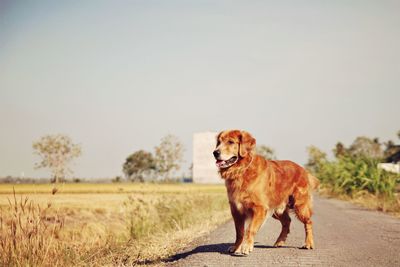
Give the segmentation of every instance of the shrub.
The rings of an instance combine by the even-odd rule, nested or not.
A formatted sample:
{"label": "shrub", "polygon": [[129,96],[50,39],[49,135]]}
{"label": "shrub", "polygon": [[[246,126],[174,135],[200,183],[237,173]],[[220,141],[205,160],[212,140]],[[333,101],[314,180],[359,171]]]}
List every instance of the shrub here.
{"label": "shrub", "polygon": [[363,190],[373,194],[377,196],[392,199],[394,195],[396,184],[399,178],[397,174],[390,173],[377,167],[380,160],[363,157],[352,157],[348,155],[337,157],[335,161],[322,161],[318,163],[318,168],[315,168],[315,175],[320,179],[322,183],[330,186],[335,193],[344,193],[350,195]]}
{"label": "shrub", "polygon": [[227,202],[224,195],[216,197],[214,194],[198,194],[194,195],[187,193],[169,194],[156,198],[150,198],[145,195],[141,195],[129,196],[129,199],[124,203],[125,207],[128,212],[127,227],[130,234],[130,238],[135,240],[150,236],[156,233],[166,233],[184,229],[203,220],[211,214],[224,210],[228,210]]}

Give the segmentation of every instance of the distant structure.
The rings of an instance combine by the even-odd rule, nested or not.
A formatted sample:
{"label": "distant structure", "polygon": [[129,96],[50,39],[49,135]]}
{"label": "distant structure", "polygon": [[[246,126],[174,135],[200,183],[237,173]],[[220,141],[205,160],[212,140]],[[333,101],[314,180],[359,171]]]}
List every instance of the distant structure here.
{"label": "distant structure", "polygon": [[385,159],[385,163],[380,163],[379,162],[378,167],[385,170],[389,172],[396,173],[400,173],[400,145],[394,145],[392,148],[393,152],[390,156]]}
{"label": "distant structure", "polygon": [[378,163],[378,168],[382,169],[389,172],[396,173],[400,173],[400,165],[398,162],[397,164],[391,163]]}
{"label": "distant structure", "polygon": [[215,160],[213,156],[213,152],[215,148],[216,142],[217,132],[202,132],[200,133],[195,133],[193,136],[193,170],[192,168],[193,182],[196,183],[206,183],[210,184],[223,183],[223,181],[219,176],[217,168],[215,164]]}

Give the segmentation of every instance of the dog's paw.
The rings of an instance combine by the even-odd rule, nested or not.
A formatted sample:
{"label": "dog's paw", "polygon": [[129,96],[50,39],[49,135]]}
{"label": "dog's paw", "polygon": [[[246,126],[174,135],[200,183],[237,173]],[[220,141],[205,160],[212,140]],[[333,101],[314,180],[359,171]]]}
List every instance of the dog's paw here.
{"label": "dog's paw", "polygon": [[244,243],[246,244],[242,244],[240,251],[242,255],[249,255],[249,253],[253,251],[253,244],[251,243]]}
{"label": "dog's paw", "polygon": [[241,246],[242,245],[237,246],[233,245],[235,246],[230,246],[228,249],[228,253],[239,254],[240,254]]}
{"label": "dog's paw", "polygon": [[314,244],[312,243],[308,243],[304,245],[300,248],[305,249],[314,249]]}
{"label": "dog's paw", "polygon": [[283,241],[277,241],[274,245],[274,247],[283,247],[285,244],[285,242]]}

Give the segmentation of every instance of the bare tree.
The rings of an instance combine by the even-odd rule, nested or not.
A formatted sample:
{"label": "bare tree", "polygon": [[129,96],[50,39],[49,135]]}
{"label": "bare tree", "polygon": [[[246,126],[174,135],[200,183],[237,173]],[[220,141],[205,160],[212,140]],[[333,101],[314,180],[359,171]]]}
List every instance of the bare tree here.
{"label": "bare tree", "polygon": [[157,171],[166,178],[170,178],[171,172],[176,171],[180,169],[180,165],[183,160],[183,153],[184,149],[183,145],[177,137],[173,135],[167,135],[161,139],[161,143],[155,147],[155,159]]}
{"label": "bare tree", "polygon": [[41,161],[35,164],[35,168],[49,168],[51,171],[55,182],[58,183],[60,178],[64,178],[67,174],[72,174],[72,170],[68,166],[73,159],[81,155],[81,146],[73,143],[71,139],[67,135],[48,135],[44,136],[39,140],[33,144],[34,153],[41,157]]}

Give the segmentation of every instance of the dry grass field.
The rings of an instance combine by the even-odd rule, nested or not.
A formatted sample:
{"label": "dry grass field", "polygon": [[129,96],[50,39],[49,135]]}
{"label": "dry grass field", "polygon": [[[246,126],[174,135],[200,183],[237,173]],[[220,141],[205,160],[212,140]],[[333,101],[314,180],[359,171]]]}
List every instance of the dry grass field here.
{"label": "dry grass field", "polygon": [[209,231],[230,218],[229,209],[224,186],[220,185],[164,184],[69,184],[59,185],[56,195],[51,194],[53,186],[45,184],[0,184],[0,266],[89,266],[142,265],[162,265],[162,260],[186,245],[195,238]]}

